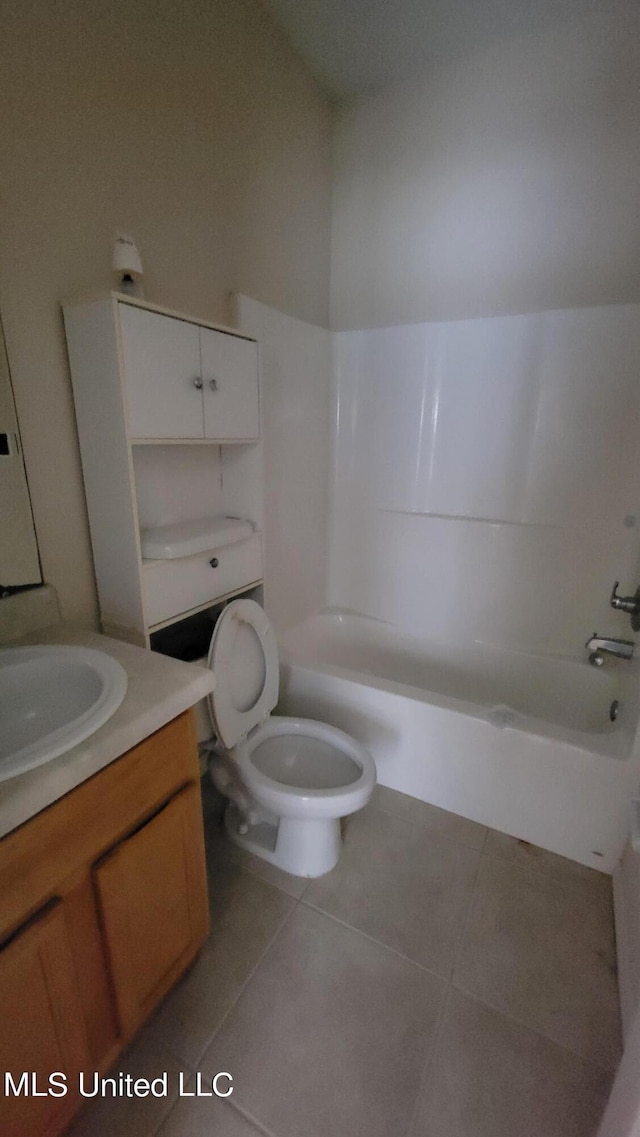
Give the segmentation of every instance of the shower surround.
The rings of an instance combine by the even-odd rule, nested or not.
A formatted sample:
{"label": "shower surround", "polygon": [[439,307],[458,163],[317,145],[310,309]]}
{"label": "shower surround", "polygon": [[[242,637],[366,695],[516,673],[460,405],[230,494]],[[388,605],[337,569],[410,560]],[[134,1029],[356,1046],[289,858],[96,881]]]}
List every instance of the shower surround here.
{"label": "shower surround", "polygon": [[[326,575],[323,603],[300,604],[300,582],[289,581],[297,611],[287,611],[287,551],[272,547],[272,563],[279,566],[277,583],[267,576],[267,605],[277,595],[276,622],[284,645],[283,710],[331,720],[373,749],[380,782],[596,867],[611,870],[625,842],[630,799],[637,790],[640,761],[636,739],[640,693],[637,662],[606,661],[599,672],[588,665],[584,643],[593,632],[630,639],[629,619],[607,606],[613,580],[632,593],[640,578],[640,384],[640,306],[625,305],[323,334],[241,298],[240,323],[264,341],[266,420],[288,413],[277,394],[297,387],[294,373],[285,378],[292,331],[297,341],[296,366],[318,380],[329,342],[333,352],[333,431],[324,469],[330,485],[330,510],[304,520],[300,536],[308,553],[322,548]],[[289,465],[282,435],[277,455],[281,486],[291,482],[307,435],[316,495],[321,474],[317,437],[329,438],[318,385],[307,413],[299,399]],[[608,710],[616,697],[620,715],[612,724]]]}

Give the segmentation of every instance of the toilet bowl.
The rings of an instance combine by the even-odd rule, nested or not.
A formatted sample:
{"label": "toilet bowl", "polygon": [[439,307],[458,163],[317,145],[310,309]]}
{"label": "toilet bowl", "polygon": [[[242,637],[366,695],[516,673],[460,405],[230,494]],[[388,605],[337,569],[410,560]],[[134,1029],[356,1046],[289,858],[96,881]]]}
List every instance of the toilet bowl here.
{"label": "toilet bowl", "polygon": [[338,861],[341,845],[340,819],[362,808],[370,798],[376,781],[375,765],[369,753],[357,741],[333,726],[312,720],[271,715],[278,699],[279,663],[275,633],[263,609],[251,599],[233,600],[224,610],[215,627],[207,660],[216,677],[216,689],[207,699],[217,739],[205,744],[209,752],[209,772],[217,788],[230,800],[225,812],[225,829],[233,842],[294,875],[316,877],[328,872]]}

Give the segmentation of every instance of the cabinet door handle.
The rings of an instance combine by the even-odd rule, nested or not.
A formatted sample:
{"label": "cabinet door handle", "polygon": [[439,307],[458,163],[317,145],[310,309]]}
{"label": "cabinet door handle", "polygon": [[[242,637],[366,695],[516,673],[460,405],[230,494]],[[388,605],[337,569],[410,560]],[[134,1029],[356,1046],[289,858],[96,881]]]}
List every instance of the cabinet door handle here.
{"label": "cabinet door handle", "polygon": [[209,563],[212,568],[217,568],[219,564],[219,560],[217,557],[213,557],[215,558],[210,559]]}
{"label": "cabinet door handle", "polygon": [[209,385],[211,390],[216,392],[219,388],[219,387],[217,379],[213,378],[209,380]]}
{"label": "cabinet door handle", "polygon": [[203,380],[199,377],[194,377],[193,380],[193,385],[197,390],[201,390],[203,387]]}

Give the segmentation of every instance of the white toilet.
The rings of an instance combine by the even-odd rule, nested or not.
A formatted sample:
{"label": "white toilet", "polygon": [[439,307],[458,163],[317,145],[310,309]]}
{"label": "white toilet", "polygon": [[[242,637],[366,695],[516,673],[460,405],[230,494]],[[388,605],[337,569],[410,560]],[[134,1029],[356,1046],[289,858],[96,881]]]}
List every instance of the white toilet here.
{"label": "white toilet", "polygon": [[209,771],[216,786],[230,801],[225,812],[225,827],[231,840],[290,873],[305,877],[318,877],[333,868],[339,859],[341,840],[340,819],[362,808],[369,800],[376,782],[375,764],[369,753],[349,735],[327,724],[307,719],[270,716],[278,701],[279,661],[275,633],[263,609],[252,600],[242,599],[231,602],[220,615],[212,636],[207,663],[216,676],[216,689],[207,699],[218,741],[206,744],[210,752]]}

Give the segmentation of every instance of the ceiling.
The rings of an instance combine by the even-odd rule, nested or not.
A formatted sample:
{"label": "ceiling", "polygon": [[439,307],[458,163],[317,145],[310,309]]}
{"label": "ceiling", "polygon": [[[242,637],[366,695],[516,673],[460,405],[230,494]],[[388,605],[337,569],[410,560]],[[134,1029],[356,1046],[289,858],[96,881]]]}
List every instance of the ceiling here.
{"label": "ceiling", "polygon": [[454,59],[495,38],[527,34],[569,20],[580,20],[611,6],[604,0],[264,0],[265,5],[294,48],[307,64],[326,93],[334,100],[340,101],[412,75],[426,68]]}

